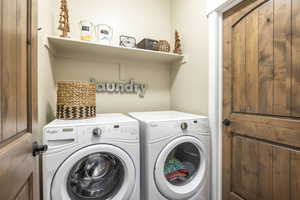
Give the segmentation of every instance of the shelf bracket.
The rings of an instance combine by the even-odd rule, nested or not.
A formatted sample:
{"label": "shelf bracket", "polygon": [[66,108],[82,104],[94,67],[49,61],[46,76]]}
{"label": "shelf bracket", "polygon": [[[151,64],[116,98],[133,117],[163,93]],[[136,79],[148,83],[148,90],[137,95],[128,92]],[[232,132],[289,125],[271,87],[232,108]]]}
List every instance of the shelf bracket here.
{"label": "shelf bracket", "polygon": [[43,41],[44,46],[48,51],[50,53],[55,56],[56,54],[56,50],[52,47],[51,46],[49,43],[48,37],[45,37]]}
{"label": "shelf bracket", "polygon": [[188,55],[184,54],[182,59],[181,62],[182,65],[188,63],[189,59]]}

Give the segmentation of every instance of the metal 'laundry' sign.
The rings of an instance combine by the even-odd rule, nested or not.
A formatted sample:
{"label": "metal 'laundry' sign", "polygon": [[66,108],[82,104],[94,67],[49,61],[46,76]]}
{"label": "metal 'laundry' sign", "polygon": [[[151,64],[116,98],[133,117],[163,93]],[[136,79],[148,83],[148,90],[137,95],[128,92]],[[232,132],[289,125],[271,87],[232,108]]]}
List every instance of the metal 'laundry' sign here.
{"label": "metal 'laundry' sign", "polygon": [[92,78],[91,77],[90,82],[96,83],[96,92],[99,93],[108,93],[125,94],[123,93],[130,94],[137,94],[142,98],[144,97],[148,87],[147,84],[139,83],[133,81],[135,80],[130,80],[127,82],[120,81],[118,82],[106,82],[98,81]]}

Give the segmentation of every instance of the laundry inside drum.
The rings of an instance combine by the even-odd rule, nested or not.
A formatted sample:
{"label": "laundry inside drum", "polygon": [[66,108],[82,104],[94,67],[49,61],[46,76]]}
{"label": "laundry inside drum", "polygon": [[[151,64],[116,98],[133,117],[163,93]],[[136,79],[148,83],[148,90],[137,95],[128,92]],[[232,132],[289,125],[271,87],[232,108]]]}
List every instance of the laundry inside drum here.
{"label": "laundry inside drum", "polygon": [[201,161],[201,153],[197,147],[192,143],[187,142],[179,145],[174,148],[169,154],[165,162],[164,169],[164,174],[169,183],[178,186],[184,185],[190,182],[194,177],[198,170],[200,166]]}

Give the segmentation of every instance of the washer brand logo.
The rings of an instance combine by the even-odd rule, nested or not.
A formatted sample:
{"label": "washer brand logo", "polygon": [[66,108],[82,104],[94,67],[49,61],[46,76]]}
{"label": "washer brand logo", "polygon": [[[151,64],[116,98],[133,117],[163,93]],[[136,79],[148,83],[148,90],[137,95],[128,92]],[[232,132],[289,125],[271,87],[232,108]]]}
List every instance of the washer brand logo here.
{"label": "washer brand logo", "polygon": [[156,124],[150,124],[150,127],[154,128],[159,126]]}
{"label": "washer brand logo", "polygon": [[138,94],[139,97],[143,98],[148,88],[147,84],[145,84],[134,82],[134,80],[129,80],[129,82],[106,82],[98,81],[91,77],[90,82],[95,83],[96,83],[96,92],[99,93],[108,93],[125,94],[123,93],[132,94]]}
{"label": "washer brand logo", "polygon": [[56,130],[48,130],[47,133],[50,134],[55,134],[59,132]]}

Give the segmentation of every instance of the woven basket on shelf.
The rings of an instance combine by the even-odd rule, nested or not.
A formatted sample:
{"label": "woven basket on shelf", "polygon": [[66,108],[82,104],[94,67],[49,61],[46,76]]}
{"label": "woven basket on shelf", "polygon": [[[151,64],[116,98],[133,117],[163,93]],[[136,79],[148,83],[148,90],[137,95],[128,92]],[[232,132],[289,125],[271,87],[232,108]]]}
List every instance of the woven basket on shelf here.
{"label": "woven basket on shelf", "polygon": [[96,116],[96,87],[95,83],[84,82],[74,81],[59,81],[57,84],[57,118],[60,119],[70,120],[75,119],[82,119],[94,117]]}

